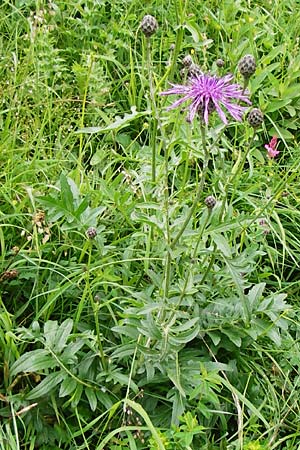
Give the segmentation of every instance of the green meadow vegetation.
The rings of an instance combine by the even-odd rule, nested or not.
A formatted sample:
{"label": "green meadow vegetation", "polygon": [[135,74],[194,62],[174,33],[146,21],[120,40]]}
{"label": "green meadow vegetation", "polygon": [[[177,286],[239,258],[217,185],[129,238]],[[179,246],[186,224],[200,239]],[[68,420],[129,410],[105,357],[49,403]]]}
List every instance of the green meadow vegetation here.
{"label": "green meadow vegetation", "polygon": [[[300,130],[300,2],[296,0],[147,1],[127,0],[2,0],[0,7],[0,203],[0,450],[226,450],[296,450],[300,448],[300,208]],[[198,79],[223,81],[229,73],[240,94],[250,99],[251,105],[242,100],[232,101],[243,113],[240,121],[229,112],[233,106],[220,105],[226,119],[212,101],[198,103],[193,120],[187,120],[191,100],[168,108],[183,96],[168,93],[174,84],[186,89]],[[245,54],[254,68],[243,74]],[[215,87],[208,88],[208,94],[217,97]]]}

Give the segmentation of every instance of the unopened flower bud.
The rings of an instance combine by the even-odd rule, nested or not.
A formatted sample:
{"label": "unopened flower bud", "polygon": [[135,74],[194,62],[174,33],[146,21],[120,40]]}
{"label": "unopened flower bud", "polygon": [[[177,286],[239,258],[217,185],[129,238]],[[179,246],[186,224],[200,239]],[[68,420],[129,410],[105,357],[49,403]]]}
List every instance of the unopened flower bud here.
{"label": "unopened flower bud", "polygon": [[243,57],[240,60],[238,64],[238,68],[243,77],[247,79],[251,77],[251,75],[253,75],[256,69],[256,63],[255,59],[252,54],[248,54]]}
{"label": "unopened flower bud", "polygon": [[182,61],[182,65],[187,68],[191,67],[193,63],[192,57],[190,55],[186,55],[183,59]]}
{"label": "unopened flower bud", "polygon": [[93,227],[89,227],[86,232],[86,237],[87,235],[88,239],[94,239],[97,235],[97,229]]}
{"label": "unopened flower bud", "polygon": [[158,25],[157,20],[151,15],[145,15],[142,20],[140,25],[142,32],[146,35],[144,36],[149,37],[157,31]]}
{"label": "unopened flower bud", "polygon": [[208,196],[207,198],[206,196],[204,203],[205,201],[206,206],[210,209],[213,209],[216,204],[216,200],[214,196]]}
{"label": "unopened flower bud", "polygon": [[225,64],[223,59],[219,58],[216,60],[216,63],[217,67],[222,68],[224,65]]}
{"label": "unopened flower bud", "polygon": [[255,108],[251,110],[248,115],[248,122],[252,128],[258,128],[263,122],[264,121],[263,114],[260,109],[256,108]]}

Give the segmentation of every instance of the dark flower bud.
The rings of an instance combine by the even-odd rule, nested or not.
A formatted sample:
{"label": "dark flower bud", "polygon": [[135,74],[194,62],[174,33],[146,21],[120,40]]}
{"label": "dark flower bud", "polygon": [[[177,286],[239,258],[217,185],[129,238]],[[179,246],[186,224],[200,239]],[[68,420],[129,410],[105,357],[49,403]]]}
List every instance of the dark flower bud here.
{"label": "dark flower bud", "polygon": [[208,196],[207,198],[206,196],[204,203],[205,201],[206,206],[210,209],[213,209],[216,204],[216,200],[214,196]]}
{"label": "dark flower bud", "polygon": [[217,67],[221,68],[224,67],[224,63],[225,64],[223,59],[219,58],[216,60],[216,63]]}
{"label": "dark flower bud", "polygon": [[93,239],[97,236],[97,232],[96,228],[93,227],[89,227],[86,232],[86,235],[88,239]]}
{"label": "dark flower bud", "polygon": [[191,67],[193,65],[193,61],[191,56],[190,55],[186,55],[183,59],[182,61],[182,65],[187,68]]}
{"label": "dark flower bud", "polygon": [[149,37],[157,31],[158,25],[157,20],[151,15],[145,15],[142,20],[140,25],[142,32],[146,35],[144,36]]}
{"label": "dark flower bud", "polygon": [[256,69],[256,63],[255,59],[252,54],[248,54],[243,57],[240,60],[238,64],[238,68],[243,77],[247,79],[251,77],[251,75],[253,75]]}
{"label": "dark flower bud", "polygon": [[264,121],[263,114],[260,109],[256,108],[255,108],[251,110],[248,115],[248,122],[252,128],[258,128],[263,122]]}

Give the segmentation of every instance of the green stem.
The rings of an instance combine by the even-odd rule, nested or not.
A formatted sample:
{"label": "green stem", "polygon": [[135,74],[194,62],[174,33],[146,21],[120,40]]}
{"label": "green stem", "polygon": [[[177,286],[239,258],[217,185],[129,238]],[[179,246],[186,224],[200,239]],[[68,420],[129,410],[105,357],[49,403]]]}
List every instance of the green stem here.
{"label": "green stem", "polygon": [[[172,323],[172,321],[174,317],[184,298],[189,280],[189,276],[188,276],[191,269],[189,269],[186,273],[184,284],[180,295],[177,303],[169,318],[168,319],[168,323]],[[205,219],[199,231],[198,239],[193,252],[192,255],[192,260],[196,258],[199,245],[203,235],[203,233],[208,223],[211,216],[211,210],[209,210]]]}
{"label": "green stem", "polygon": [[188,7],[188,1],[183,2],[182,0],[177,1],[174,3],[176,12],[176,18],[178,25],[178,29],[176,37],[175,46],[173,54],[173,60],[172,64],[170,68],[169,76],[171,80],[173,80],[176,67],[177,67],[177,59],[179,54],[182,49],[182,43],[184,35],[184,24],[186,12],[186,10]]}
{"label": "green stem", "polygon": [[[164,272],[163,300],[165,305],[168,299],[170,282],[172,258],[170,248],[170,239],[171,239],[170,235],[169,212],[169,188],[168,184],[169,168],[169,153],[168,148],[165,148],[165,175],[164,198],[164,205],[166,225],[166,235],[167,251]],[[164,317],[164,310],[161,310],[158,315],[158,318]]]}
{"label": "green stem", "polygon": [[84,249],[84,253],[81,254],[80,261],[83,257],[88,251],[88,261],[86,265],[86,270],[84,278],[85,284],[84,290],[78,307],[75,321],[75,325],[78,325],[84,306],[86,299],[89,299],[93,312],[95,323],[97,342],[98,348],[103,369],[105,372],[107,369],[107,363],[102,344],[100,328],[99,319],[98,314],[100,309],[98,304],[95,300],[93,296],[90,284],[90,273],[92,254],[92,248],[93,244],[92,240],[87,240]]}
{"label": "green stem", "polygon": [[149,90],[151,106],[152,114],[154,118],[151,129],[151,141],[152,151],[151,174],[151,178],[154,185],[156,178],[156,145],[157,127],[158,123],[157,118],[157,110],[155,98],[154,86],[152,73],[151,54],[151,41],[150,37],[146,37],[146,53],[147,69],[149,81]]}
{"label": "green stem", "polygon": [[[84,123],[86,107],[88,91],[90,78],[91,77],[92,69],[94,61],[93,55],[91,55],[90,58],[90,63],[88,69],[85,87],[83,97],[82,104],[82,108],[80,122],[80,128],[84,128]],[[84,146],[83,144],[84,142],[84,136],[82,132],[79,136],[79,150],[77,162],[77,170],[76,181],[79,185],[80,181],[80,171],[82,167],[83,150]]]}
{"label": "green stem", "polygon": [[[251,147],[255,137],[255,129],[242,158],[239,157],[232,170],[232,173],[225,187],[222,204],[220,210],[220,221],[222,221],[225,208],[226,200],[228,196],[228,192],[229,186],[233,186],[233,181],[240,175],[245,163],[251,149]],[[233,191],[232,197],[234,196],[235,190]]]}
{"label": "green stem", "polygon": [[203,190],[208,169],[209,155],[207,148],[206,141],[206,135],[205,128],[202,122],[200,126],[201,132],[202,144],[204,152],[204,158],[202,174],[195,198],[191,207],[181,228],[176,235],[170,245],[170,248],[173,249],[184,232],[188,225],[191,219],[192,215],[193,215],[198,204]]}

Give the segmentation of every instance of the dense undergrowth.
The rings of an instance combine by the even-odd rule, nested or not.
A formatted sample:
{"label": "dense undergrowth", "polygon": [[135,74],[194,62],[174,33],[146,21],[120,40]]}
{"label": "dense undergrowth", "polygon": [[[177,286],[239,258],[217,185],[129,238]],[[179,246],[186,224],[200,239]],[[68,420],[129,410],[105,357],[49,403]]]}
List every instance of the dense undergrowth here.
{"label": "dense undergrowth", "polygon": [[[260,1],[154,2],[87,0],[3,0],[0,7],[0,88],[1,92],[0,133],[1,190],[0,231],[1,260],[0,287],[0,450],[108,449],[212,449],[298,449],[300,434],[299,372],[300,358],[299,335],[299,218],[299,152],[300,70],[298,1]],[[174,98],[159,95],[174,83],[186,83],[186,74],[182,70],[182,59],[189,54],[205,73],[221,77],[231,72],[239,85],[245,83],[237,64],[246,53],[254,55],[257,67],[248,84],[252,107],[263,111],[264,122],[253,129],[246,119],[225,125],[216,112],[210,113],[207,127],[199,118],[188,124],[183,107],[167,110]],[[150,38],[144,37],[139,24],[146,13],[155,16],[160,26]],[[265,146],[276,135],[280,154],[275,158],[268,158]]]}

